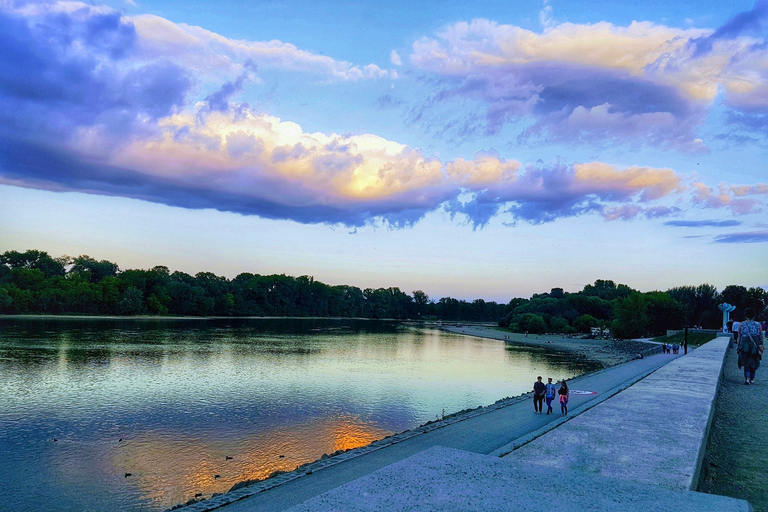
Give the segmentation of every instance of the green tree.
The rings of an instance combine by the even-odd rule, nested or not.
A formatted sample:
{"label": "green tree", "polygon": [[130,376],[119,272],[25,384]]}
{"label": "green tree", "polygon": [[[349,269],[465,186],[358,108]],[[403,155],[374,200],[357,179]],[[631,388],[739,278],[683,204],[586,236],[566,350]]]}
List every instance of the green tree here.
{"label": "green tree", "polygon": [[581,293],[590,296],[596,296],[609,301],[616,299],[626,298],[635,291],[626,285],[621,284],[617,285],[611,280],[596,280],[594,285],[586,285]]}
{"label": "green tree", "polygon": [[648,305],[644,296],[640,292],[635,292],[625,298],[617,300],[615,310],[615,318],[612,324],[611,330],[614,336],[624,339],[644,337],[648,332],[649,326],[648,309]]}
{"label": "green tree", "polygon": [[654,335],[660,335],[665,334],[667,330],[681,329],[684,325],[684,315],[682,305],[668,294],[660,291],[644,293],[644,298],[647,304],[648,324],[648,331]]}
{"label": "green tree", "polygon": [[412,292],[414,307],[415,305],[414,312],[416,317],[420,317],[427,313],[427,306],[430,301],[429,297],[426,293],[421,290],[416,290]]}
{"label": "green tree", "polygon": [[549,321],[550,331],[559,333],[564,332],[569,325],[568,321],[564,318],[560,316],[553,316]]}
{"label": "green tree", "polygon": [[50,256],[47,252],[35,250],[29,250],[22,253],[15,251],[8,251],[0,255],[0,263],[11,268],[26,269],[36,269],[41,271],[46,278],[57,276],[63,276],[65,273],[65,268],[63,264]]}
{"label": "green tree", "polygon": [[572,326],[579,332],[584,333],[590,333],[593,327],[597,327],[601,324],[598,319],[588,314],[583,314],[576,318]]}
{"label": "green tree", "polygon": [[544,319],[538,315],[530,313],[524,313],[517,318],[517,322],[521,331],[538,334],[545,333],[547,328],[547,325]]}
{"label": "green tree", "polygon": [[141,314],[144,310],[143,299],[143,295],[141,291],[133,286],[126,289],[117,305],[118,312],[123,315],[136,315]]}
{"label": "green tree", "polygon": [[73,266],[70,272],[79,274],[92,283],[97,283],[106,277],[117,275],[119,268],[117,264],[106,260],[98,261],[91,257],[86,255],[82,255],[73,259]]}

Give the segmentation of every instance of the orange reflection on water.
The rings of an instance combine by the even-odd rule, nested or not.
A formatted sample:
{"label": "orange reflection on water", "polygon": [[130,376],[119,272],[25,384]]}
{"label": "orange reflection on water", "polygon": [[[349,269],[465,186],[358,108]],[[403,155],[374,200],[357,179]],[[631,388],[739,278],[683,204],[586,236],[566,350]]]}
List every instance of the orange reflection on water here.
{"label": "orange reflection on water", "polygon": [[206,438],[194,438],[175,433],[148,433],[144,437],[126,440],[119,445],[111,457],[112,472],[132,474],[125,481],[139,490],[142,498],[167,507],[184,502],[200,494],[204,497],[228,491],[235,483],[248,480],[262,480],[276,471],[291,471],[305,463],[314,461],[324,454],[363,446],[393,433],[349,415],[332,416],[242,439]]}

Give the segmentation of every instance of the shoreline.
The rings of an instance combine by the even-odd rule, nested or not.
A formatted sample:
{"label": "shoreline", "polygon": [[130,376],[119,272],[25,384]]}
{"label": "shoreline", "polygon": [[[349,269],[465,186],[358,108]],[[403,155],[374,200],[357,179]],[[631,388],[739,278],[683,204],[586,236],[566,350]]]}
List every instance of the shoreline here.
{"label": "shoreline", "polygon": [[660,351],[658,344],[637,340],[617,340],[566,338],[562,335],[545,334],[541,335],[530,334],[526,336],[520,333],[505,332],[491,326],[471,325],[464,325],[460,326],[443,324],[439,328],[447,332],[458,334],[498,340],[507,343],[549,349],[573,352],[598,362],[605,368],[619,364],[636,358],[637,354],[641,353],[645,356]]}
{"label": "shoreline", "polygon": [[376,321],[399,322],[403,323],[414,322],[428,323],[427,322],[389,318],[345,317],[317,316],[179,316],[143,315],[128,316],[116,315],[59,314],[27,314],[0,314],[0,319],[43,320],[121,320],[144,321],[169,320],[254,320],[262,319],[269,320],[279,320],[283,319],[292,320],[298,319],[317,320],[357,320]]}

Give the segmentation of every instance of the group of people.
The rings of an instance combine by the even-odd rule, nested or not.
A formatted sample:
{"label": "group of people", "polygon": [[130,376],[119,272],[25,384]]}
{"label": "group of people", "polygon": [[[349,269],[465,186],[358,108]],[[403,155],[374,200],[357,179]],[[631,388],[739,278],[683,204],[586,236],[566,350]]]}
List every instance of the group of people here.
{"label": "group of people", "polygon": [[755,312],[752,308],[746,308],[744,313],[745,319],[743,322],[734,322],[733,327],[733,331],[734,341],[737,347],[738,361],[738,367],[744,369],[745,380],[744,384],[749,385],[754,384],[755,374],[760,365],[761,358],[764,351],[764,343],[763,326],[758,322],[754,320]]}
{"label": "group of people", "polygon": [[680,345],[678,344],[670,344],[664,343],[662,346],[663,353],[666,354],[678,354],[680,349]]}
{"label": "group of people", "polygon": [[564,416],[568,413],[567,407],[569,394],[569,389],[565,378],[560,382],[559,387],[552,382],[552,378],[548,378],[548,382],[544,384],[541,376],[538,376],[533,388],[534,394],[534,403],[535,413],[543,413],[543,404],[545,400],[548,409],[546,414],[551,414],[553,411],[552,402],[558,395],[561,411],[561,415]]}

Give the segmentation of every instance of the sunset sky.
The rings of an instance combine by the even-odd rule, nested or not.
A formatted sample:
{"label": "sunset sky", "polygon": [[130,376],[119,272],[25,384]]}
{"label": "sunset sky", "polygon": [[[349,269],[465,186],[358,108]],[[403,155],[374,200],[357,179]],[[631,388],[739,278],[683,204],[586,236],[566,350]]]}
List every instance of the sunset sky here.
{"label": "sunset sky", "polygon": [[54,256],[84,254],[118,263],[122,269],[163,265],[192,274],[205,270],[231,278],[240,273],[311,275],[324,283],[424,291],[431,296],[506,301],[559,287],[573,292],[598,279],[612,279],[643,291],[700,283],[768,286],[768,2],[650,0],[642,2],[574,1],[233,1],[118,0],[98,3],[0,1],[0,251],[42,249]]}

